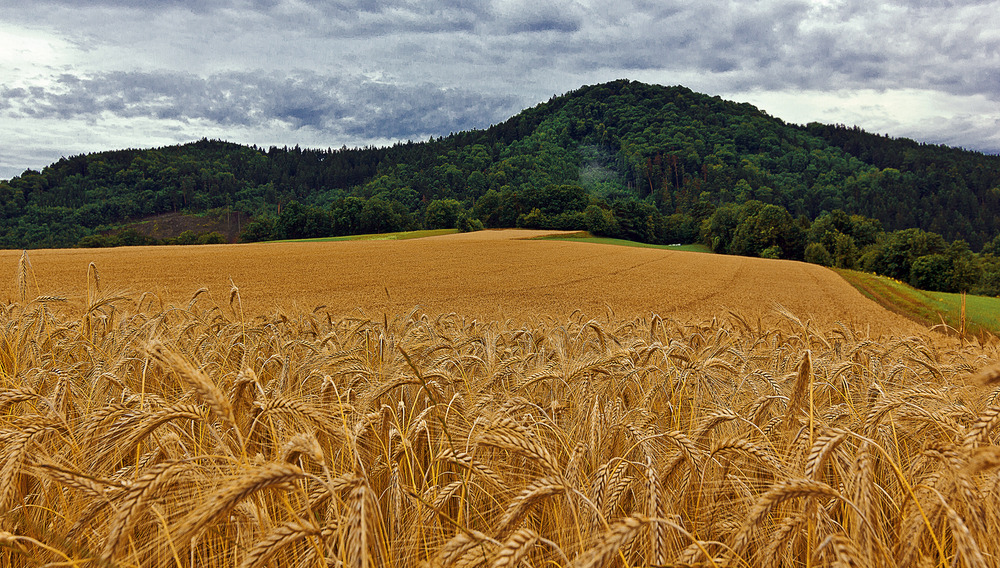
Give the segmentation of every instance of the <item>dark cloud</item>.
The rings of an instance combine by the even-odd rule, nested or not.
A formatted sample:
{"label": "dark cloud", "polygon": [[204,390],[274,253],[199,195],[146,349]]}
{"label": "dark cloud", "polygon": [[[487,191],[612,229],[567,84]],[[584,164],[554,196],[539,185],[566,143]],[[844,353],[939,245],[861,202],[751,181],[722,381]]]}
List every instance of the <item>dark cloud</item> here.
{"label": "dark cloud", "polygon": [[503,35],[528,33],[551,32],[558,34],[572,34],[580,30],[584,22],[585,14],[579,5],[563,2],[540,2],[536,0],[520,1],[495,2],[490,15],[491,19],[480,24],[487,33]]}
{"label": "dark cloud", "polygon": [[52,87],[26,89],[1,89],[0,97],[8,104],[8,116],[63,119],[97,117],[108,114],[118,118],[151,117],[176,120],[207,120],[221,125],[256,126],[273,121],[283,122],[293,129],[310,128],[373,138],[404,139],[484,127],[509,116],[516,106],[515,98],[499,94],[484,95],[465,90],[427,85],[403,85],[382,83],[359,77],[333,77],[302,71],[288,74],[231,72],[204,77],[179,73],[137,73],[115,72],[84,76],[61,74]]}
{"label": "dark cloud", "polygon": [[[502,57],[505,67],[477,85],[461,85],[470,90],[492,89],[498,80],[510,90],[524,74],[538,72],[538,65],[559,66],[551,71],[584,74],[597,68],[702,72],[726,77],[732,87],[821,89],[850,87],[927,88],[958,94],[988,93],[996,97],[1000,64],[1000,1],[931,2],[840,0],[759,0],[739,3],[726,0],[621,0],[617,2],[510,0],[149,0],[39,0],[42,5],[62,9],[59,13],[18,9],[12,0],[0,0],[11,5],[12,18],[34,18],[34,23],[59,21],[98,7],[117,12],[79,21],[84,31],[109,21],[131,33],[121,34],[119,50],[141,48],[146,61],[169,61],[176,70],[186,61],[198,66],[201,73],[242,67],[256,49],[265,54],[266,68],[285,67],[296,55],[307,61],[293,66],[309,68],[308,59],[328,60],[330,55],[294,49],[345,50],[347,60],[385,70],[414,84],[422,71],[442,63],[442,53],[451,57],[457,71],[447,75],[469,76],[461,66],[493,64]],[[111,24],[88,35],[114,46],[117,37]],[[461,49],[471,36],[481,40],[483,50]],[[428,79],[438,85],[454,85],[444,73]],[[546,91],[579,85],[547,85]]]}
{"label": "dark cloud", "polygon": [[[144,124],[164,120],[162,129],[177,128],[198,138],[202,120],[211,127],[273,132],[274,140],[288,134],[329,133],[332,144],[343,136],[362,143],[442,134],[497,122],[535,103],[584,84],[625,77],[667,84],[681,84],[709,94],[737,93],[924,92],[939,111],[921,107],[922,116],[954,116],[949,107],[976,99],[978,114],[929,126],[899,122],[900,129],[975,148],[996,147],[996,114],[988,105],[1000,102],[1000,0],[751,0],[736,2],[729,0],[367,0],[39,0],[29,3],[0,0],[0,42],[5,26],[20,31],[26,42],[12,50],[0,50],[0,134],[32,131],[40,121],[95,124]],[[780,117],[782,108],[764,109]]]}

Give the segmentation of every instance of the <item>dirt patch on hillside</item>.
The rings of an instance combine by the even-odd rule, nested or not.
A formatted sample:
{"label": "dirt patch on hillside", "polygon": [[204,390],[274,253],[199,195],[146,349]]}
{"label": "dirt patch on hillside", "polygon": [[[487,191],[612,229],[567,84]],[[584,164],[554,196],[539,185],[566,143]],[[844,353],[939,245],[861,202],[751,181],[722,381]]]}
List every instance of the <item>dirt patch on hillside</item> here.
{"label": "dirt patch on hillside", "polygon": [[175,238],[185,231],[192,231],[197,234],[217,232],[223,235],[229,243],[233,243],[237,241],[243,226],[247,224],[249,219],[246,215],[235,212],[198,215],[192,215],[180,213],[170,213],[154,216],[128,225],[124,228],[133,228],[143,235],[159,239]]}
{"label": "dirt patch on hillside", "polygon": [[[186,304],[198,288],[207,287],[214,302],[227,305],[231,279],[239,288],[246,314],[260,314],[282,309],[310,309],[322,305],[341,315],[362,314],[372,317],[404,313],[416,306],[431,314],[454,312],[471,317],[494,319],[528,319],[544,316],[566,318],[580,310],[586,317],[603,318],[612,310],[617,319],[658,315],[687,321],[703,320],[737,311],[754,324],[758,317],[772,318],[780,305],[804,321],[827,329],[839,321],[860,330],[897,335],[917,332],[924,329],[866,299],[835,273],[816,264],[575,242],[523,239],[539,233],[521,231],[490,231],[402,241],[364,241],[55,250],[30,251],[29,295],[68,295],[79,304],[85,296],[87,267],[92,260],[99,270],[103,289],[155,293],[166,303]],[[0,261],[8,281],[0,283],[0,299],[14,298],[18,251],[2,251]]]}

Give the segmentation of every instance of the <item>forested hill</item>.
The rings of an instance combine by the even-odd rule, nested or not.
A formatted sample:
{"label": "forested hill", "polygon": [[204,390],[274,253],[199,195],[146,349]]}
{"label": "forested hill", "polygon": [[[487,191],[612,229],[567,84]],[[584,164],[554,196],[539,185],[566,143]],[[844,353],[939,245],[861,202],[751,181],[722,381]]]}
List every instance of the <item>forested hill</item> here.
{"label": "forested hill", "polygon": [[[258,148],[207,140],[159,149],[113,151],[73,157],[0,183],[0,246],[22,248],[104,244],[128,222],[167,212],[241,211],[255,218],[244,234],[246,240],[387,231],[461,224],[467,228],[522,226],[585,229],[639,240],[672,242],[733,237],[710,230],[710,220],[727,204],[762,203],[780,207],[803,228],[826,211],[877,219],[885,231],[916,228],[940,234],[947,240],[964,239],[976,251],[1000,233],[1000,157],[874,135],[841,126],[787,124],[747,104],[729,102],[680,87],[663,87],[622,80],[583,88],[545,102],[489,129],[384,148],[346,149]],[[784,244],[783,257],[802,257],[805,243]]]}

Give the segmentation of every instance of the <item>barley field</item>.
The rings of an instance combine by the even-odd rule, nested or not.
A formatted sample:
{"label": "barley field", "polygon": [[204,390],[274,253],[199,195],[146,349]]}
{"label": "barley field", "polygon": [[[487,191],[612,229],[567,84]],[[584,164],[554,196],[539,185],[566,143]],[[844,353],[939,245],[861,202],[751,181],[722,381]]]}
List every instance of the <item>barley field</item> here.
{"label": "barley field", "polygon": [[[21,257],[0,315],[0,565],[137,567],[636,566],[995,566],[1000,549],[1000,453],[994,428],[1000,420],[998,349],[995,339],[948,339],[903,324],[897,334],[877,305],[829,306],[814,320],[785,307],[722,309],[706,299],[701,314],[656,312],[634,317],[625,309],[562,313],[559,302],[531,317],[486,319],[432,308],[365,313],[328,308],[248,309],[243,286],[193,291],[182,301],[115,289],[96,263],[81,270],[81,297],[37,296],[39,263]],[[711,298],[725,297],[725,280]],[[832,321],[839,309],[853,318]]]}

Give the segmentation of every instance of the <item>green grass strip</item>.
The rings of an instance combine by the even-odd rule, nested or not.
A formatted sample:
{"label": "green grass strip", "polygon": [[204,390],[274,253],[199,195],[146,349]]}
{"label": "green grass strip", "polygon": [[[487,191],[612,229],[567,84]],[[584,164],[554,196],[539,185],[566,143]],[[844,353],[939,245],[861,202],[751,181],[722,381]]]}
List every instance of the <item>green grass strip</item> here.
{"label": "green grass strip", "polygon": [[[931,326],[943,323],[957,330],[963,329],[962,314],[962,295],[954,293],[934,292],[920,290],[900,281],[888,277],[850,270],[836,269],[834,270],[864,295],[889,310],[921,323]],[[964,329],[967,333],[980,334],[985,332],[1000,336],[1000,298],[971,295],[967,294],[965,298],[965,316]]]}
{"label": "green grass strip", "polygon": [[599,237],[592,236],[589,232],[581,231],[582,232],[565,235],[551,235],[536,238],[543,240],[554,240],[616,245],[643,248],[652,248],[659,249],[709,253],[712,251],[708,247],[702,244],[676,245],[661,245],[638,242],[622,239]]}
{"label": "green grass strip", "polygon": [[352,235],[333,237],[328,237],[305,239],[296,239],[276,241],[271,242],[322,242],[355,241],[404,240],[445,235],[457,233],[458,229],[437,229],[433,230],[422,230],[375,234]]}

